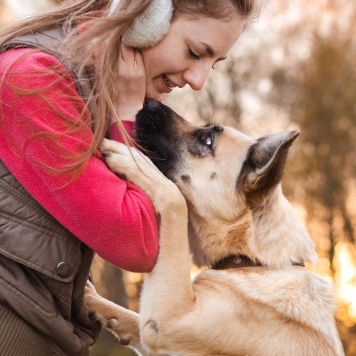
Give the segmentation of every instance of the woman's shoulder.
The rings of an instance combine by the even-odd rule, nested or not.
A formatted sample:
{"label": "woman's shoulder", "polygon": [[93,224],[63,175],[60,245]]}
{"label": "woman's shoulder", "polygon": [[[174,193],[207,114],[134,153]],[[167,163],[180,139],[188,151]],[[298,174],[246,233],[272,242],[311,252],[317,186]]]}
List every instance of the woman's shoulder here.
{"label": "woman's shoulder", "polygon": [[64,66],[59,59],[52,55],[43,51],[31,48],[13,48],[15,49],[10,49],[4,52],[0,53],[0,71],[3,73],[9,70],[14,71],[18,73],[22,73],[30,71],[48,69],[58,67],[64,68]]}
{"label": "woman's shoulder", "polygon": [[31,48],[19,48],[17,49],[10,49],[0,54],[0,77],[3,81],[2,84],[12,85],[18,88],[31,89],[31,90],[44,88],[56,82],[58,90],[62,90],[64,86],[66,90],[74,85],[74,79],[67,67],[56,57],[46,52]]}

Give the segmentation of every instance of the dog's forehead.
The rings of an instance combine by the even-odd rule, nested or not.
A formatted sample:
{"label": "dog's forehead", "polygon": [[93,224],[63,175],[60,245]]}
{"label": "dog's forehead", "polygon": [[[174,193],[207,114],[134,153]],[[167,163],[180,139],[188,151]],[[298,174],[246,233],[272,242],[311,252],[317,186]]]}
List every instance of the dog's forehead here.
{"label": "dog's forehead", "polygon": [[231,147],[232,150],[238,154],[245,155],[250,146],[254,144],[255,142],[256,141],[247,135],[234,128],[230,127],[224,127],[223,136],[224,138],[222,144]]}

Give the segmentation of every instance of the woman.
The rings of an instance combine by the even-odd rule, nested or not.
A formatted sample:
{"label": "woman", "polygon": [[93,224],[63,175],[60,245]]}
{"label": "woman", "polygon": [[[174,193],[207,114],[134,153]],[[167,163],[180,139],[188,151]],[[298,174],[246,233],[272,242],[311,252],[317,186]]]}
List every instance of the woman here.
{"label": "woman", "polygon": [[200,90],[214,64],[225,58],[231,46],[236,42],[255,10],[254,0],[168,0],[153,0],[110,2],[106,0],[69,0],[54,11],[16,25],[4,31],[1,37],[0,71],[1,75],[0,178],[0,354],[23,355],[86,355],[97,335],[99,326],[89,320],[82,306],[82,297],[94,251],[106,260],[121,268],[136,272],[150,272],[158,253],[158,231],[153,208],[147,196],[138,188],[114,175],[103,163],[98,147],[105,136],[131,144],[135,115],[147,97],[157,98],[187,84],[194,90]]}

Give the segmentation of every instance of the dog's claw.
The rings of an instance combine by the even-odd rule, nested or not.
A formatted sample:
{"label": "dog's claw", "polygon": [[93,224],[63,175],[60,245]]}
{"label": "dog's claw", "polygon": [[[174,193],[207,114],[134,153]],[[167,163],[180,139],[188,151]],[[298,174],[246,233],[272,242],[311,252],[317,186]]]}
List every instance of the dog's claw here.
{"label": "dog's claw", "polygon": [[106,151],[100,151],[103,158],[106,158],[110,156],[110,153]]}
{"label": "dog's claw", "polygon": [[112,318],[107,322],[106,327],[111,328],[112,328],[117,325],[117,321],[118,322],[116,318]]}
{"label": "dog's claw", "polygon": [[116,175],[121,179],[127,181],[127,176],[125,174],[117,173]]}
{"label": "dog's claw", "polygon": [[121,338],[120,340],[120,344],[124,346],[125,346],[129,345],[130,341],[130,339],[128,338]]}
{"label": "dog's claw", "polygon": [[88,314],[90,320],[97,321],[97,314],[94,312],[92,312]]}

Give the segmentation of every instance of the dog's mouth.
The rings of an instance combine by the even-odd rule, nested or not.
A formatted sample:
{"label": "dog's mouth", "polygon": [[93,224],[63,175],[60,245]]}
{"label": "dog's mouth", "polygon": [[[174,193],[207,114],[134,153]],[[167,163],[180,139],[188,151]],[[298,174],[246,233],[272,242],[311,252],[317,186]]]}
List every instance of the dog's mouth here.
{"label": "dog's mouth", "polygon": [[144,152],[153,162],[167,177],[171,176],[178,158],[177,148],[175,144],[173,129],[174,124],[173,111],[168,107],[153,99],[148,99],[144,105],[143,109],[139,111],[136,117],[135,134],[137,143],[143,148]]}

